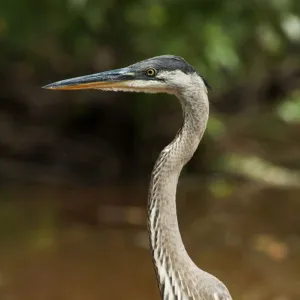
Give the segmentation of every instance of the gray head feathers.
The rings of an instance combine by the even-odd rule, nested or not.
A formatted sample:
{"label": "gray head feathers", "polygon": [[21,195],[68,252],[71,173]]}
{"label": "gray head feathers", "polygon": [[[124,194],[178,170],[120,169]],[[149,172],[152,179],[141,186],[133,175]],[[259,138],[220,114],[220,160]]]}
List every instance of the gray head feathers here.
{"label": "gray head feathers", "polygon": [[158,71],[162,70],[165,71],[172,71],[179,70],[186,74],[189,74],[196,73],[201,77],[205,84],[207,88],[211,89],[210,85],[208,83],[194,68],[194,67],[187,63],[182,57],[171,55],[163,55],[159,56],[156,56],[134,64],[130,66],[133,69],[139,70],[142,69],[153,68],[157,70]]}

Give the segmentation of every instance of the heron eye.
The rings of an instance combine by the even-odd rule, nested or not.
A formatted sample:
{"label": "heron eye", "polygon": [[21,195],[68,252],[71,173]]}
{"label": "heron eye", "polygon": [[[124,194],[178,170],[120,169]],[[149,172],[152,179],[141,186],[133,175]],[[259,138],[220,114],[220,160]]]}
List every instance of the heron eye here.
{"label": "heron eye", "polygon": [[153,68],[150,68],[146,70],[146,75],[150,77],[152,77],[156,75],[157,71]]}

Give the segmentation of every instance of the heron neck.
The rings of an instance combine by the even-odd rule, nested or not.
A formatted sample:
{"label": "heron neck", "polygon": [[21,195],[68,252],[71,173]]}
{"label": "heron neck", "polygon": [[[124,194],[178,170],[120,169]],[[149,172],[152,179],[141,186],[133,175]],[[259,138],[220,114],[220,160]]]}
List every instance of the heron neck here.
{"label": "heron neck", "polygon": [[189,272],[189,268],[194,268],[195,266],[186,251],[180,233],[178,223],[176,205],[176,191],[179,175],[184,165],[190,160],[197,148],[205,130],[209,112],[209,106],[206,91],[198,91],[178,95],[183,107],[183,114],[184,118],[183,125],[172,142],[163,150],[155,164],[152,174],[150,185],[148,200],[148,228],[150,239],[150,245],[153,256],[153,260],[159,285],[162,293],[164,288],[172,276],[171,272]]}

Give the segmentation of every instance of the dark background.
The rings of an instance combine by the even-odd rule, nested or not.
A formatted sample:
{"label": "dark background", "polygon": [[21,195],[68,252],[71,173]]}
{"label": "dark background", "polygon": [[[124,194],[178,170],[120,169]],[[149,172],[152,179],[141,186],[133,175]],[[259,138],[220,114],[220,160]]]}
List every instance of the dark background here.
{"label": "dark background", "polygon": [[210,92],[211,114],[205,136],[196,154],[182,174],[178,192],[178,206],[180,225],[186,247],[197,264],[220,278],[229,288],[235,300],[292,300],[300,298],[300,138],[300,2],[295,0],[240,1],[192,0],[141,1],[93,0],[2,0],[0,4],[0,287],[0,300],[32,300],[159,299],[149,253],[146,229],[146,209],[147,185],[152,166],[160,150],[172,139],[181,123],[181,110],[177,100],[171,96],[99,92],[95,91],[59,92],[44,90],[40,87],[54,81],[125,66],[146,58],[163,54],[181,55],[204,76],[214,89]]}

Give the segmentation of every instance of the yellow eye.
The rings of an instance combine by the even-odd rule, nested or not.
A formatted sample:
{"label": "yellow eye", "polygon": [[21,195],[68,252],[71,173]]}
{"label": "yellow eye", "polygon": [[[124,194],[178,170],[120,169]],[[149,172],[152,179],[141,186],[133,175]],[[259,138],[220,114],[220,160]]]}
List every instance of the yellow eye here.
{"label": "yellow eye", "polygon": [[146,75],[150,77],[152,77],[156,75],[156,70],[154,68],[150,68],[146,70]]}

